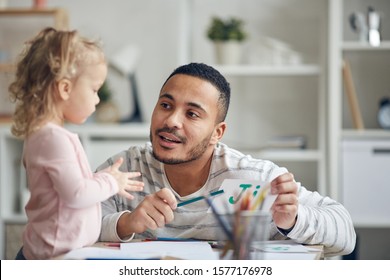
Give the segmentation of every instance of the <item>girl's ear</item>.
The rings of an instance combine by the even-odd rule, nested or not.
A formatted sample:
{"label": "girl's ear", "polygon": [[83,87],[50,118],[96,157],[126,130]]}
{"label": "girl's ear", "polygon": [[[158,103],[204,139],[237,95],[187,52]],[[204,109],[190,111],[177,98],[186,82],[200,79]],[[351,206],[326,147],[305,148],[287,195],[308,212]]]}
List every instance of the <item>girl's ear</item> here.
{"label": "girl's ear", "polygon": [[69,99],[70,98],[70,94],[72,89],[72,82],[68,79],[61,79],[57,84],[59,96],[61,99],[65,101]]}

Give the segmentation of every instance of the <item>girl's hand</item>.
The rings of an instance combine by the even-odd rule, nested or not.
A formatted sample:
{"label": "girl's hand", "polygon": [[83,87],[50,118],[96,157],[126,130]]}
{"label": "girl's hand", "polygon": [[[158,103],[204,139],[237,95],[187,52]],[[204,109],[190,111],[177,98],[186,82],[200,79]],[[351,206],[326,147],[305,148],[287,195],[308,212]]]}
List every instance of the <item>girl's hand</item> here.
{"label": "girl's hand", "polygon": [[129,191],[142,191],[143,189],[144,183],[139,181],[133,180],[131,179],[141,176],[141,172],[123,172],[119,170],[119,168],[122,164],[123,163],[123,159],[121,156],[110,168],[106,169],[106,172],[110,173],[116,180],[118,184],[119,189],[118,194],[130,200],[134,199],[134,196],[129,193]]}

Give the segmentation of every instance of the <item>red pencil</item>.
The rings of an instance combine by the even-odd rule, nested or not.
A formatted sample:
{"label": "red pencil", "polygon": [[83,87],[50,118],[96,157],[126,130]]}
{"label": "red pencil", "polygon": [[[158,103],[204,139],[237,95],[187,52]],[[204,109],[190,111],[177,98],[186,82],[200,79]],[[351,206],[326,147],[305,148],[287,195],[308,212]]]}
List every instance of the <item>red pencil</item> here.
{"label": "red pencil", "polygon": [[246,192],[246,193],[242,199],[240,206],[240,210],[242,211],[244,210],[248,210],[250,209],[251,199],[251,194],[250,192]]}
{"label": "red pencil", "polygon": [[120,243],[105,243],[104,246],[109,247],[115,247],[119,248],[120,247]]}

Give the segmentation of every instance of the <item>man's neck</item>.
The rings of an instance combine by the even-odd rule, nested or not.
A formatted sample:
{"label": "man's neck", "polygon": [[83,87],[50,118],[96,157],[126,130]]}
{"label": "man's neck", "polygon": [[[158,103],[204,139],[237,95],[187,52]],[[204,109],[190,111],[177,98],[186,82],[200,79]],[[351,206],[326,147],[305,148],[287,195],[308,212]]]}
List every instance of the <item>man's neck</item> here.
{"label": "man's neck", "polygon": [[207,157],[209,158],[203,159],[201,158],[197,160],[182,164],[170,165],[164,165],[166,175],[171,186],[180,196],[185,196],[193,193],[199,190],[206,182],[208,178],[211,164],[212,160],[212,156]]}

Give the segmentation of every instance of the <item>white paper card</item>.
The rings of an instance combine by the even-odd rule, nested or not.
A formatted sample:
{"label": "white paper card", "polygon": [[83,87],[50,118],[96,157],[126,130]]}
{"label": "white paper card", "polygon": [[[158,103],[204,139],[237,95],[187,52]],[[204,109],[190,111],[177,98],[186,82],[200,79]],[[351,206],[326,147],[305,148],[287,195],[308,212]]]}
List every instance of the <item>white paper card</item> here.
{"label": "white paper card", "polygon": [[[226,213],[232,213],[237,209],[237,205],[241,202],[242,198],[246,196],[248,191],[251,195],[253,201],[256,201],[256,198],[260,195],[261,191],[269,185],[271,181],[280,175],[288,172],[286,168],[278,168],[272,173],[270,177],[270,181],[253,180],[239,179],[226,179],[224,180],[220,189],[224,190],[224,194],[219,195],[212,199],[213,206],[214,206],[216,211],[221,214]],[[277,196],[278,195],[271,195],[269,192],[264,199],[261,210],[265,211],[269,211]],[[213,211],[209,208],[208,213]]]}

